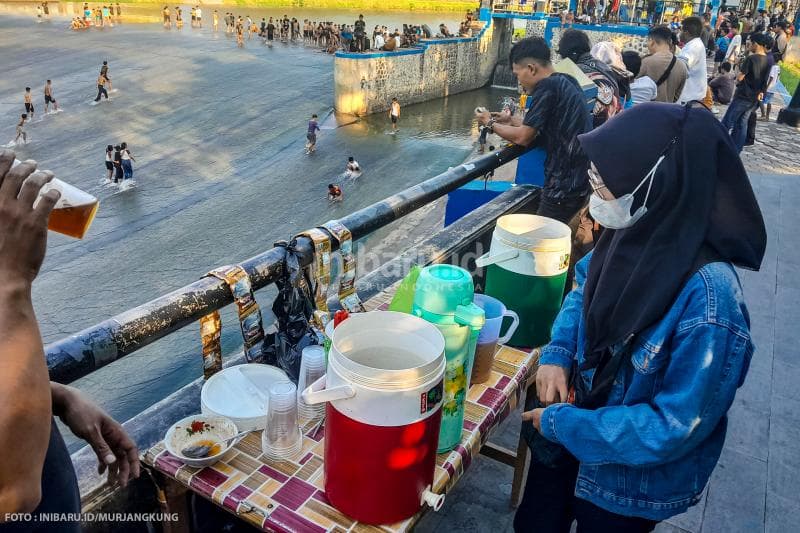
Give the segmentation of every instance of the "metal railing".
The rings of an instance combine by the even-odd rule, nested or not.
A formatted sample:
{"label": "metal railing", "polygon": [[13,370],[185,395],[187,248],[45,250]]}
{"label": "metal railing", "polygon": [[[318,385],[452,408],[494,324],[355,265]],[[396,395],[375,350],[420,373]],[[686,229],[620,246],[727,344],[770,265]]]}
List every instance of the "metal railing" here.
{"label": "metal railing", "polygon": [[[205,277],[184,287],[46,346],[45,351],[51,380],[62,383],[70,383],[159,339],[188,325],[204,316],[233,302],[233,297],[226,283],[216,277]],[[337,221],[350,230],[354,240],[364,237],[476,178],[481,177],[524,153],[525,149],[518,146],[511,146],[458,166],[351,214]],[[285,247],[274,247],[245,261],[241,265],[250,277],[253,290],[264,288],[278,279],[281,274],[285,255]],[[299,237],[295,245],[302,267],[310,265],[313,258],[313,247],[309,238]],[[331,239],[335,251],[339,247],[335,239]]]}

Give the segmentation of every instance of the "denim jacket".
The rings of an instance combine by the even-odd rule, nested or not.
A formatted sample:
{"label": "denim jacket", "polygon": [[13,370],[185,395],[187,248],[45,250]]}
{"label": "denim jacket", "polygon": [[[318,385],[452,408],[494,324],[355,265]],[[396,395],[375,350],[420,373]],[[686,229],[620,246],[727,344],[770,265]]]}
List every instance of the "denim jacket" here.
{"label": "denim jacket", "polygon": [[[725,437],[728,411],[737,389],[743,383],[754,348],[749,331],[749,319],[738,278],[731,264],[718,262],[705,265],[687,281],[672,306],[660,321],[637,335],[626,345],[613,346],[612,350],[631,349],[631,361],[621,367],[606,406],[596,410],[581,409],[565,403],[554,404],[544,410],[541,419],[541,435],[566,447],[580,462],[575,495],[611,512],[659,521],[680,513],[697,502],[719,458]],[[591,253],[576,265],[576,288],[568,295],[553,327],[551,341],[542,351],[540,363],[569,367],[583,361],[585,337],[582,307],[583,289]],[[590,369],[579,376],[590,387],[593,373]]]}

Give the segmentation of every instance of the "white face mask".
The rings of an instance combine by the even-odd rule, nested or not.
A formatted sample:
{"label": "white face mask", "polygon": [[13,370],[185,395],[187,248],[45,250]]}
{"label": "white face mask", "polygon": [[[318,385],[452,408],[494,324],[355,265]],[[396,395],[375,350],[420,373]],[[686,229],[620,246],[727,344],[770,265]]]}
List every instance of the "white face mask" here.
{"label": "white face mask", "polygon": [[[592,217],[601,225],[607,228],[616,230],[628,228],[635,224],[647,211],[646,205],[657,168],[666,156],[662,155],[650,171],[632,192],[611,200],[604,200],[594,193],[590,196],[589,211]],[[643,204],[631,216],[630,212],[634,199],[634,195],[648,179],[650,181]]]}

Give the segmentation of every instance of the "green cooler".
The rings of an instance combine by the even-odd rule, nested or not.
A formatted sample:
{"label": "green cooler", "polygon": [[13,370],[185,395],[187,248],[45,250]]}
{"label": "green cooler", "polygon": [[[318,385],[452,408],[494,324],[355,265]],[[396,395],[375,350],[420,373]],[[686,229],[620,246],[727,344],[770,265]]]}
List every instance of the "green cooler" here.
{"label": "green cooler", "polygon": [[571,232],[568,226],[556,220],[535,215],[513,214],[499,218],[492,236],[490,251],[476,260],[477,267],[486,267],[485,294],[495,297],[519,315],[520,322],[516,332],[507,344],[518,347],[537,347],[549,343],[552,324],[561,306],[571,251]]}

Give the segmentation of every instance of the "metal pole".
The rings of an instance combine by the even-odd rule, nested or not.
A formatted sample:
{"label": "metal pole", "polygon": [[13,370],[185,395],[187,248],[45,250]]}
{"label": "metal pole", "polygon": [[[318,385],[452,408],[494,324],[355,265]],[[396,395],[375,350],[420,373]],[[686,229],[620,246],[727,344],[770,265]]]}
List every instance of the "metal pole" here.
{"label": "metal pole", "polygon": [[[45,350],[51,380],[62,383],[70,383],[195,321],[209,313],[234,302],[226,283],[216,278],[206,277],[195,282],[47,346]],[[359,239],[391,223],[442,196],[518,157],[527,150],[518,146],[512,146],[458,166],[401,192],[346,216],[339,221],[352,232],[353,239]],[[243,262],[242,266],[250,277],[254,291],[275,282],[281,273],[285,251],[279,247],[274,247]],[[310,265],[313,257],[313,246],[307,238],[298,238],[297,244],[302,266]],[[334,250],[338,249],[338,243],[333,239]]]}

